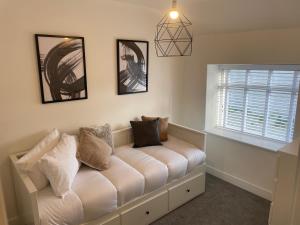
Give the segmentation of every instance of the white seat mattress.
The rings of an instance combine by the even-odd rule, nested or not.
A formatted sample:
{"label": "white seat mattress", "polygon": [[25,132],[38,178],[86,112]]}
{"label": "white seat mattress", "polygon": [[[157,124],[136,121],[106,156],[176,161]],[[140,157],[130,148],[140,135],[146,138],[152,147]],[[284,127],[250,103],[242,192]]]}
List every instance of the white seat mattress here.
{"label": "white seat mattress", "polygon": [[83,166],[79,169],[72,186],[72,191],[67,194],[64,198],[59,198],[54,195],[50,186],[38,192],[38,204],[41,222],[41,225],[76,225],[80,223],[91,221],[115,210],[120,206],[144,194],[152,191],[175,179],[182,177],[188,172],[198,165],[204,162],[206,157],[205,153],[193,145],[169,135],[169,140],[163,143],[163,146],[152,146],[140,148],[133,148],[129,145],[122,146],[115,149],[115,155],[112,155],[110,168],[104,171],[99,171]]}
{"label": "white seat mattress", "polygon": [[101,172],[104,176],[110,180],[117,190],[118,196],[118,206],[122,205],[131,200],[144,194],[145,182],[143,175],[135,169],[123,161],[119,158],[113,155],[111,158],[111,163],[110,168]]}
{"label": "white seat mattress", "polygon": [[168,182],[173,181],[171,180],[177,179],[184,176],[185,175],[187,170],[188,160],[183,156],[163,146],[147,146],[149,147],[145,147],[139,148],[136,150],[141,151],[155,158],[165,164],[168,168]]}
{"label": "white seat mattress", "polygon": [[204,162],[206,158],[206,154],[201,150],[195,146],[189,143],[179,139],[173,136],[169,135],[168,140],[169,141],[163,142],[163,146],[164,146],[184,156],[188,161],[188,165],[187,169],[189,173],[193,168],[194,168]]}
{"label": "white seat mattress", "polygon": [[84,211],[85,218],[83,219],[86,221],[90,221],[98,218],[103,215],[104,215],[113,211],[117,208],[117,190],[109,180],[98,171],[88,167],[82,166],[78,172],[75,178],[73,183],[72,188],[81,200]]}
{"label": "white seat mattress", "polygon": [[37,198],[39,211],[39,215],[41,223],[41,225],[78,225],[84,221],[84,214],[83,207],[81,201],[75,192],[72,191],[70,192],[62,198],[55,196],[50,185],[44,189],[38,192],[38,196]]}
{"label": "white seat mattress", "polygon": [[116,147],[114,151],[116,156],[118,157],[133,167],[143,175],[145,179],[145,194],[159,188],[166,184],[168,179],[168,169],[166,165],[149,155],[137,149],[132,148],[131,145],[126,145],[117,148]]}

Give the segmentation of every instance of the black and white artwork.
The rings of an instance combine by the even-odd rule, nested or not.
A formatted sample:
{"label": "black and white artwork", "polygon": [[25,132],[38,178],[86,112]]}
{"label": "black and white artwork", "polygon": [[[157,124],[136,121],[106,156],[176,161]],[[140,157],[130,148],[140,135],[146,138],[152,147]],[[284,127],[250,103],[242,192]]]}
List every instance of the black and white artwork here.
{"label": "black and white artwork", "polygon": [[117,47],[118,81],[118,95],[146,92],[148,91],[148,41],[120,40],[117,40]]}
{"label": "black and white artwork", "polygon": [[52,35],[36,34],[35,37],[39,70],[42,101],[44,103],[50,103],[83,99],[87,99],[87,92],[86,69],[85,60],[84,41],[84,37],[58,36]]}

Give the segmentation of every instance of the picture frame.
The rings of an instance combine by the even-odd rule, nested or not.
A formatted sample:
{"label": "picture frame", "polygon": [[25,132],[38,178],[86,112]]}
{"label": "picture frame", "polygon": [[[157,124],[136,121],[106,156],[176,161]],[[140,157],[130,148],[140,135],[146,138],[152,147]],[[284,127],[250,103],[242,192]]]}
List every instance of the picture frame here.
{"label": "picture frame", "polygon": [[87,99],[88,97],[85,52],[84,38],[75,36],[52,35],[44,34],[35,34],[35,38],[40,84],[42,104],[79,100]]}
{"label": "picture frame", "polygon": [[147,41],[133,40],[117,39],[117,69],[118,95],[133,94],[139,93],[148,92],[148,78],[149,56],[149,42]]}

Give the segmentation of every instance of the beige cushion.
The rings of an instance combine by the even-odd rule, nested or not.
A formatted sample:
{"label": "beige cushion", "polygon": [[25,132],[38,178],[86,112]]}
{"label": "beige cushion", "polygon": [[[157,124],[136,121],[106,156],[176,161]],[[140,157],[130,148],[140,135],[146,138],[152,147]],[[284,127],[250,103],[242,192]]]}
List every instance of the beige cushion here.
{"label": "beige cushion", "polygon": [[167,141],[168,139],[168,131],[167,133],[168,125],[168,118],[153,117],[149,117],[143,116],[141,117],[143,121],[146,121],[159,119],[160,136],[160,141]]}
{"label": "beige cushion", "polygon": [[77,153],[77,158],[83,163],[89,166],[98,170],[104,170],[109,168],[110,164],[110,160],[112,152],[112,148],[103,140],[99,138],[91,132],[85,129],[80,129],[80,135],[79,140],[80,144]]}
{"label": "beige cushion", "polygon": [[112,133],[110,125],[106,123],[107,124],[105,124],[101,126],[84,127],[79,129],[82,129],[87,130],[91,132],[99,138],[103,139],[107,144],[111,146],[112,149],[113,147]]}

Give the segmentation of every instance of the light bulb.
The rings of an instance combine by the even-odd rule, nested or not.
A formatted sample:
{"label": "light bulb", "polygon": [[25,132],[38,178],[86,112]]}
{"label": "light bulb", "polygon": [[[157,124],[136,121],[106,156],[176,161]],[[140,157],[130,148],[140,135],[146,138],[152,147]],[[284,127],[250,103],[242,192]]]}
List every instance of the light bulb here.
{"label": "light bulb", "polygon": [[171,19],[175,19],[174,20],[178,18],[179,14],[178,11],[174,10],[170,11],[169,15]]}

